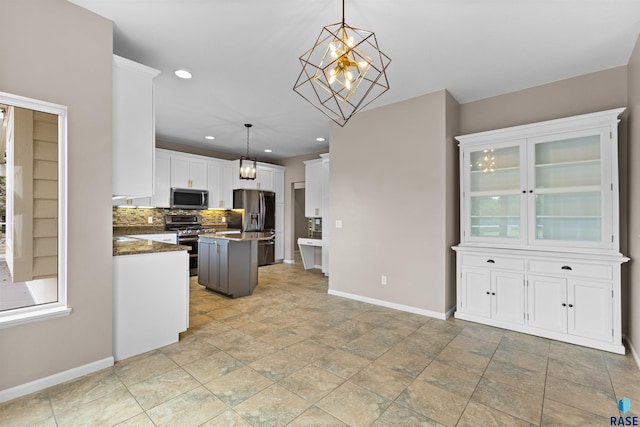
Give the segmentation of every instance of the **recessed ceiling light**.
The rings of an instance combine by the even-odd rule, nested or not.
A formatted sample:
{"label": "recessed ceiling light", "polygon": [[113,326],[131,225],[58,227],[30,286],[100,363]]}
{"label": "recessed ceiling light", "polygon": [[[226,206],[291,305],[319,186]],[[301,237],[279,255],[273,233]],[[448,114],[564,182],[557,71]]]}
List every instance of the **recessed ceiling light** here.
{"label": "recessed ceiling light", "polygon": [[318,137],[317,139],[316,137],[316,141],[320,142],[324,142],[325,140],[326,139],[322,137]]}
{"label": "recessed ceiling light", "polygon": [[214,140],[215,138],[214,136],[208,135],[204,137],[206,138],[204,139],[210,140]]}
{"label": "recessed ceiling light", "polygon": [[273,152],[272,151],[271,149],[265,149],[264,152],[269,153]]}
{"label": "recessed ceiling light", "polygon": [[184,79],[188,79],[192,78],[192,74],[186,70],[182,69],[180,69],[175,71],[175,75],[180,78]]}

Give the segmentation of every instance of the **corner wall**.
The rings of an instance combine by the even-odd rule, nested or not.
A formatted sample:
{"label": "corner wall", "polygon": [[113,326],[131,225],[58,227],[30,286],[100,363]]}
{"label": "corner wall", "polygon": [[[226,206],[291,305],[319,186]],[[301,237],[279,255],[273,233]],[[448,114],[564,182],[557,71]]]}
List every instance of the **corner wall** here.
{"label": "corner wall", "polygon": [[[330,260],[329,292],[340,295],[441,318],[445,317],[455,303],[455,276],[452,268],[455,258],[451,246],[458,242],[457,205],[457,147],[452,137],[457,134],[458,105],[446,90],[437,92],[360,113],[352,118],[344,128],[332,125],[330,132],[330,222],[322,225],[330,230]],[[381,276],[387,276],[387,285],[381,285]],[[342,221],[343,228],[336,228],[336,221]]]}
{"label": "corner wall", "polygon": [[[638,263],[640,259],[640,218],[637,213],[640,212],[640,167],[629,167],[629,214],[628,255],[631,259],[629,266],[629,280],[627,286],[627,327],[625,334],[637,364],[640,365],[640,267]],[[640,38],[639,38],[632,53],[628,66],[628,108],[627,112],[629,135],[628,165],[640,165]]]}
{"label": "corner wall", "polygon": [[77,372],[85,367],[107,363],[112,356],[112,272],[111,213],[112,63],[112,22],[64,0],[31,0],[27,1],[2,1],[0,7],[0,89],[5,92],[68,106],[68,237],[67,241],[68,303],[73,310],[69,316],[46,320],[0,329],[0,398],[3,391],[64,372]]}

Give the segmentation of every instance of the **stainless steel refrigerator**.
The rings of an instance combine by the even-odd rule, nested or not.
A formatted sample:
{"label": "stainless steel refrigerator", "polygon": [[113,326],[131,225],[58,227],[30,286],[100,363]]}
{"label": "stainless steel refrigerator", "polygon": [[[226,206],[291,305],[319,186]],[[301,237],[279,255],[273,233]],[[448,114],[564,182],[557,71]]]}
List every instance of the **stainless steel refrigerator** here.
{"label": "stainless steel refrigerator", "polygon": [[[252,190],[245,190],[240,189],[234,190],[233,199],[233,206],[234,210],[242,208],[242,212],[236,211],[231,213],[229,225],[230,228],[239,228],[246,232],[261,232],[273,234],[275,237],[275,193],[270,191]],[[258,246],[258,265],[260,266],[274,263],[275,238],[268,240],[260,240]]]}

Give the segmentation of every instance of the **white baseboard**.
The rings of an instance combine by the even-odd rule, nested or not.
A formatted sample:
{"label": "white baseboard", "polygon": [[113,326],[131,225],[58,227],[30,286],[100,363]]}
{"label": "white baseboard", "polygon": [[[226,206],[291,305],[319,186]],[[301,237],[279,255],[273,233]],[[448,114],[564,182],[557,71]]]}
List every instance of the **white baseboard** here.
{"label": "white baseboard", "polygon": [[52,386],[89,374],[114,365],[114,357],[109,357],[96,361],[61,372],[4,390],[0,390],[0,403],[4,402],[39,391]]}
{"label": "white baseboard", "polygon": [[295,260],[291,259],[285,259],[284,258],[283,263],[288,264],[295,264]]}
{"label": "white baseboard", "polygon": [[444,313],[436,312],[386,301],[362,296],[329,289],[328,294],[342,297],[363,302],[394,309],[435,318],[445,320],[455,311],[455,307]]}
{"label": "white baseboard", "polygon": [[625,341],[639,369],[640,369],[640,352],[637,351],[628,337],[625,337]]}

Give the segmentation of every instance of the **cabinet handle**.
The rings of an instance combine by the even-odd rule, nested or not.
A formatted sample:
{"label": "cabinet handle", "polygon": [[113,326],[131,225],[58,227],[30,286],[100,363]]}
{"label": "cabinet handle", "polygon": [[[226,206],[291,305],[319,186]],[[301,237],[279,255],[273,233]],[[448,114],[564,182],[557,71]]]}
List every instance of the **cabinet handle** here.
{"label": "cabinet handle", "polygon": [[494,296],[497,294],[494,292],[493,292],[490,294]]}
{"label": "cabinet handle", "polygon": [[488,291],[485,293],[488,295],[490,295],[490,292]]}
{"label": "cabinet handle", "polygon": [[526,194],[526,190],[522,190],[522,193],[525,194]]}
{"label": "cabinet handle", "polygon": [[485,262],[493,264],[496,262],[492,259],[489,259]]}
{"label": "cabinet handle", "polygon": [[565,307],[568,305],[566,303],[562,303],[562,306]]}
{"label": "cabinet handle", "polygon": [[573,306],[573,304],[568,304],[568,307],[572,308]]}
{"label": "cabinet handle", "polygon": [[529,193],[533,193],[534,191],[533,190],[529,190]]}
{"label": "cabinet handle", "polygon": [[573,269],[569,266],[565,266],[567,265],[561,267],[562,270],[567,270],[571,271]]}

